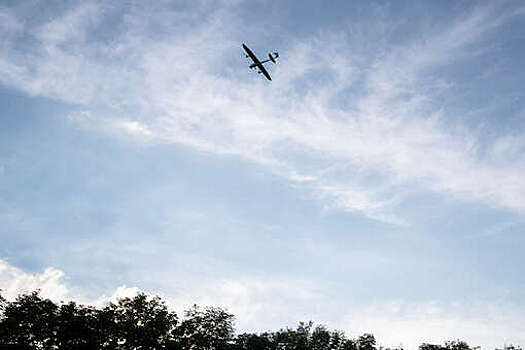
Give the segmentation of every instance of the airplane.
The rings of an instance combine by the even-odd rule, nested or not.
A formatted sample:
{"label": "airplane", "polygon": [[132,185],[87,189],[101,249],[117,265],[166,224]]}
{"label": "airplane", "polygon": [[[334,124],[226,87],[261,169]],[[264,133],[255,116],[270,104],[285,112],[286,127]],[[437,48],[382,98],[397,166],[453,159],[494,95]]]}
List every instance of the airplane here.
{"label": "airplane", "polygon": [[260,61],[248,47],[243,43],[242,46],[246,53],[246,58],[250,58],[254,62],[248,67],[251,69],[259,68],[258,73],[261,74],[262,72],[267,79],[271,81],[272,80],[268,72],[264,67],[264,63],[269,62],[276,63],[276,60],[279,56],[278,52],[270,53],[268,55],[269,59],[262,61]]}

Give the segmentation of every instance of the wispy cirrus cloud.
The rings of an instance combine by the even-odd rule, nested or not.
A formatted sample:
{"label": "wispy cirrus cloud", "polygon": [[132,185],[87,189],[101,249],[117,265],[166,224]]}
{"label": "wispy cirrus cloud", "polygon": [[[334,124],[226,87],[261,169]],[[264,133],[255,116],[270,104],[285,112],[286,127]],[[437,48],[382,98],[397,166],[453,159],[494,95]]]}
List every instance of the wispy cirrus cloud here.
{"label": "wispy cirrus cloud", "polygon": [[[522,178],[524,167],[523,156],[507,161],[509,135],[501,135],[496,141],[499,151],[488,157],[477,152],[480,142],[475,132],[462,127],[461,118],[436,101],[454,82],[437,78],[431,71],[482,55],[484,36],[518,13],[483,7],[457,17],[441,29],[425,33],[424,40],[415,39],[406,43],[390,43],[387,49],[374,54],[364,42],[373,43],[378,33],[362,37],[351,36],[359,30],[337,33],[321,33],[307,40],[287,42],[287,52],[273,72],[278,80],[270,86],[265,82],[253,79],[246,81],[245,74],[229,64],[228,55],[238,49],[241,21],[234,16],[236,4],[230,4],[228,10],[218,10],[186,13],[182,9],[164,13],[143,8],[130,9],[120,15],[120,30],[114,33],[111,44],[95,41],[85,33],[94,23],[87,19],[93,14],[104,16],[98,5],[89,4],[81,6],[29,32],[43,45],[29,57],[14,47],[4,49],[0,61],[0,79],[6,84],[28,92],[82,105],[82,109],[96,116],[92,121],[137,137],[145,137],[151,141],[180,143],[216,154],[234,154],[265,165],[331,206],[364,214],[374,219],[397,224],[406,222],[394,212],[397,205],[414,193],[433,192],[469,201],[476,201],[521,212],[525,209],[525,182]],[[455,126],[450,126],[449,119],[456,119]],[[152,20],[159,26],[151,29]],[[357,27],[370,24],[356,23]]]}

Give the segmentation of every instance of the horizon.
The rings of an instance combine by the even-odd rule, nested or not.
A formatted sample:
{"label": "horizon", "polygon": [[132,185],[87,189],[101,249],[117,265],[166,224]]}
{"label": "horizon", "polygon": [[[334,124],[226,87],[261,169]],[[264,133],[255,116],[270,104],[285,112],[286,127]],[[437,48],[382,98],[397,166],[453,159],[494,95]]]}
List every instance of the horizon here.
{"label": "horizon", "polygon": [[[310,1],[162,1],[147,5],[137,1],[106,3],[95,1],[6,1],[0,8],[0,103],[3,107],[0,119],[0,288],[8,298],[39,288],[46,298],[94,303],[142,292],[163,297],[177,311],[195,304],[225,307],[237,317],[237,331],[261,331],[277,329],[310,320],[353,336],[372,332],[382,345],[416,349],[419,344],[459,339],[484,349],[500,348],[505,344],[525,345],[525,276],[522,272],[525,222],[525,97],[524,49],[525,5],[519,1],[446,1],[434,3],[335,0],[329,3]],[[279,51],[279,61],[265,65],[273,81],[251,70],[241,44],[245,43],[260,59]]]}

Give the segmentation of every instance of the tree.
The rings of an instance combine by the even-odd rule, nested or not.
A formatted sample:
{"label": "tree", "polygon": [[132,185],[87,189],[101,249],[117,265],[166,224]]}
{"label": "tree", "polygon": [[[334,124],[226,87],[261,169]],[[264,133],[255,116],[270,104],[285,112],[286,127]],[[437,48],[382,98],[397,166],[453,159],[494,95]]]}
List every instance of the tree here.
{"label": "tree", "polygon": [[149,298],[146,294],[141,293],[132,298],[127,298],[119,299],[116,304],[110,303],[106,311],[113,316],[115,335],[119,349],[131,349],[135,350],[146,349],[161,349],[175,327],[177,322],[177,317],[175,313],[169,311],[164,302],[158,297]]}
{"label": "tree", "polygon": [[445,350],[446,348],[444,346],[433,344],[424,343],[419,346],[419,350]]}
{"label": "tree", "polygon": [[4,310],[7,304],[7,300],[1,295],[2,289],[0,289],[0,322],[3,318],[4,312]]}
{"label": "tree", "polygon": [[446,341],[444,345],[441,345],[424,343],[419,346],[419,350],[470,350],[470,349],[469,345],[465,342],[460,340],[455,340],[451,341]]}
{"label": "tree", "polygon": [[0,319],[0,343],[32,346],[38,349],[119,349],[123,350],[158,349],[163,348],[171,332],[176,326],[177,318],[175,313],[169,312],[163,301],[157,297],[150,298],[141,293],[133,298],[124,298],[101,309],[79,305],[73,302],[58,306],[48,299],[41,298],[37,292],[20,296],[13,302],[7,302],[2,298],[3,315]]}
{"label": "tree", "polygon": [[52,349],[56,342],[56,313],[58,306],[48,299],[41,298],[38,290],[31,293],[18,296],[15,301],[6,303],[4,298],[3,305],[4,303],[3,317],[0,323],[0,342],[16,344],[35,347],[39,349]]}
{"label": "tree", "polygon": [[357,349],[362,350],[375,350],[376,348],[376,342],[375,338],[372,334],[366,333],[365,333],[358,338],[356,342]]}
{"label": "tree", "polygon": [[234,332],[233,324],[234,316],[222,308],[214,307],[207,307],[202,310],[196,304],[185,312],[185,318],[173,333],[174,340],[182,349],[189,350],[197,349],[202,350],[220,350],[229,348],[233,344]]}
{"label": "tree", "polygon": [[448,350],[470,350],[470,349],[469,345],[465,342],[458,339],[458,340],[449,341],[445,342],[445,348]]}
{"label": "tree", "polygon": [[[331,331],[322,325],[314,326],[313,322],[301,322],[295,329],[287,328],[259,334],[253,333],[244,333],[234,337],[234,316],[222,308],[212,307],[200,308],[196,305],[185,311],[184,318],[179,324],[176,313],[169,311],[164,301],[157,297],[151,297],[141,293],[132,298],[122,298],[101,308],[81,305],[74,302],[56,304],[50,300],[41,297],[38,291],[18,296],[14,301],[7,301],[0,293],[0,349],[19,349],[23,348],[41,350],[55,349],[72,350],[102,349],[121,350],[262,350],[377,350],[375,337],[371,334],[366,333],[354,340],[348,339],[342,331]],[[471,348],[465,341],[453,340],[440,345],[424,343],[420,345],[419,350],[475,350],[480,347]],[[504,350],[521,350],[521,347],[507,346]]]}
{"label": "tree", "polygon": [[307,322],[309,323],[300,322],[296,330],[290,329],[291,328],[282,329],[274,333],[274,339],[278,345],[277,349],[296,350],[309,350],[309,346],[311,334],[311,330],[313,326],[313,322]]}
{"label": "tree", "polygon": [[332,331],[330,334],[331,337],[330,342],[331,350],[357,350],[356,344],[353,340],[346,338],[344,332],[340,331]]}
{"label": "tree", "polygon": [[259,335],[251,333],[244,333],[237,336],[235,340],[235,350],[276,350],[277,346],[276,342],[275,342],[271,333],[263,333]]}
{"label": "tree", "polygon": [[109,328],[106,324],[101,326],[99,319],[101,318],[100,311],[92,307],[76,304],[74,301],[60,306],[57,312],[56,321],[56,327],[57,331],[56,338],[56,346],[60,349],[68,350],[79,349],[85,349],[102,348],[108,337],[104,335]]}
{"label": "tree", "polygon": [[331,333],[327,330],[325,326],[321,325],[316,326],[311,335],[310,340],[310,349],[315,350],[331,350]]}

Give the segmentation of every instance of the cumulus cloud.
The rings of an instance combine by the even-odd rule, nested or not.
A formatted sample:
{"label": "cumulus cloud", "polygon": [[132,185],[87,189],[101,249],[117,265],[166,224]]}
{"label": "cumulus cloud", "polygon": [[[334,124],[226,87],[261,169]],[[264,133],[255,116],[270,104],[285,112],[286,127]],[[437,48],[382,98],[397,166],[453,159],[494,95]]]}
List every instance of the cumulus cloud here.
{"label": "cumulus cloud", "polygon": [[[349,336],[354,337],[366,332],[372,332],[383,346],[395,346],[401,344],[407,349],[415,349],[423,342],[438,343],[459,338],[474,346],[479,344],[484,348],[496,348],[505,343],[525,343],[522,330],[525,326],[524,307],[501,302],[487,302],[457,301],[453,302],[423,301],[408,302],[403,300],[372,301],[358,305],[335,291],[329,292],[327,288],[320,289],[318,285],[306,280],[296,280],[259,276],[209,280],[205,283],[186,280],[183,288],[178,288],[169,296],[162,296],[167,302],[169,307],[180,314],[193,304],[225,307],[236,316],[237,331],[255,331],[274,330],[295,325],[301,321],[313,320],[332,328],[344,330]],[[109,301],[115,301],[119,298],[132,297],[143,290],[136,286],[119,286],[107,295],[92,299],[84,298],[81,290],[64,282],[64,272],[52,267],[47,268],[41,273],[28,273],[11,265],[6,260],[0,260],[0,288],[4,297],[12,301],[18,294],[40,289],[42,296],[58,302],[72,300],[91,305],[102,306]]]}
{"label": "cumulus cloud", "polygon": [[[433,192],[467,201],[476,201],[521,212],[525,211],[524,157],[516,152],[524,145],[504,135],[496,140],[495,153],[480,156],[478,149],[481,142],[474,133],[461,125],[461,117],[436,102],[434,96],[445,93],[450,84],[429,73],[438,68],[471,59],[480,50],[472,50],[490,32],[506,21],[510,15],[490,8],[479,8],[426,35],[425,39],[401,44],[390,44],[386,52],[371,53],[365,44],[375,41],[377,33],[362,37],[351,36],[365,25],[357,23],[349,32],[319,34],[309,39],[288,42],[285,58],[273,71],[277,81],[270,85],[261,80],[247,79],[231,67],[219,64],[239,44],[234,38],[242,24],[233,14],[236,5],[228,3],[228,10],[205,11],[206,5],[194,12],[170,11],[166,14],[139,8],[123,14],[122,31],[115,33],[112,46],[82,35],[91,24],[86,18],[98,10],[95,5],[84,5],[33,30],[43,47],[30,57],[12,47],[0,56],[0,80],[6,84],[29,92],[83,105],[84,110],[93,110],[91,123],[103,124],[102,130],[112,129],[151,141],[179,143],[217,154],[233,154],[264,165],[333,207],[364,214],[373,219],[398,224],[407,223],[395,213],[395,207],[413,193]],[[143,21],[153,17],[162,31],[154,31]],[[446,121],[451,118],[457,121],[452,128]]]}
{"label": "cumulus cloud", "polygon": [[288,326],[293,326],[300,321],[316,317],[310,311],[317,308],[311,306],[322,302],[324,297],[316,284],[311,281],[296,279],[288,279],[266,276],[241,276],[234,279],[212,279],[203,284],[202,281],[186,280],[183,288],[176,289],[170,296],[166,297],[171,307],[181,313],[186,308],[193,304],[225,307],[236,316],[236,323],[238,331],[261,331],[265,329],[277,329]]}
{"label": "cumulus cloud", "polygon": [[31,292],[35,290],[40,289],[43,297],[58,301],[63,300],[68,297],[70,292],[68,288],[62,281],[64,274],[61,270],[51,267],[47,268],[41,273],[33,274],[27,273],[22,270],[12,266],[6,260],[0,260],[0,288],[4,297],[9,300],[13,299],[19,294]]}
{"label": "cumulus cloud", "polygon": [[391,301],[373,303],[365,306],[355,308],[352,313],[342,317],[340,325],[347,329],[351,329],[356,333],[373,332],[383,346],[395,346],[401,344],[404,348],[415,349],[423,342],[437,344],[450,340],[460,339],[466,341],[472,346],[480,346],[485,349],[501,348],[505,344],[522,344],[525,340],[521,330],[525,325],[522,307],[495,303],[478,303],[460,302],[443,303],[432,301],[414,302]]}
{"label": "cumulus cloud", "polygon": [[58,302],[73,300],[87,304],[101,306],[108,302],[114,302],[120,298],[132,297],[142,291],[138,287],[134,286],[130,287],[124,285],[116,287],[114,291],[109,295],[102,295],[97,298],[88,298],[84,295],[82,290],[70,285],[66,282],[64,272],[54,267],[45,268],[43,272],[39,273],[29,273],[8,263],[8,261],[0,259],[0,288],[2,296],[9,300],[13,300],[19,295],[33,292],[39,290],[42,297]]}
{"label": "cumulus cloud", "polygon": [[96,299],[92,300],[85,300],[84,302],[88,304],[94,305],[100,307],[105,305],[109,302],[116,303],[119,299],[128,298],[132,298],[138,294],[143,292],[141,289],[135,286],[129,287],[125,285],[117,287],[111,295],[103,295]]}

